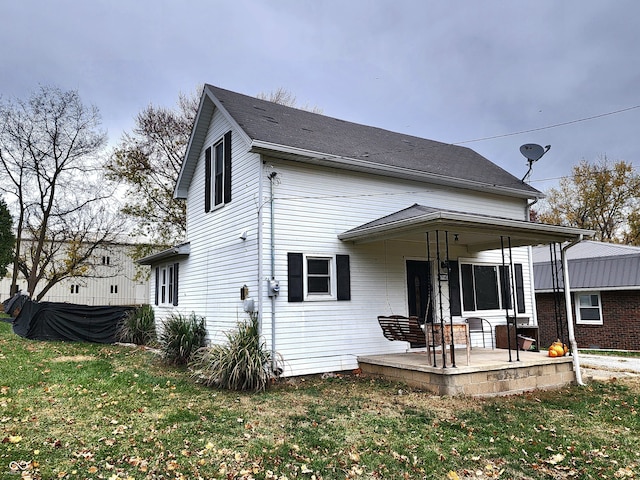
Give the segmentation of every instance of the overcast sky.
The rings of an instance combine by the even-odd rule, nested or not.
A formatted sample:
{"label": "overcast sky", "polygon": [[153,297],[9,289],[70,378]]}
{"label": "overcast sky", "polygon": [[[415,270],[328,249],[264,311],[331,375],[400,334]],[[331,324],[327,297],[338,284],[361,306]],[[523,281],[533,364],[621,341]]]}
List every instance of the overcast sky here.
{"label": "overcast sky", "polygon": [[42,84],[77,90],[84,102],[98,106],[112,145],[133,125],[135,115],[147,105],[174,106],[180,92],[191,93],[204,82],[252,96],[284,87],[297,97],[298,104],[321,108],[325,115],[440,141],[467,145],[522,179],[528,166],[518,147],[526,143],[551,144],[551,150],[533,167],[532,186],[545,191],[582,159],[593,161],[605,155],[612,161],[625,160],[640,168],[640,2],[636,0],[501,0],[226,0],[88,0],[0,0],[0,94],[3,100],[25,98]]}

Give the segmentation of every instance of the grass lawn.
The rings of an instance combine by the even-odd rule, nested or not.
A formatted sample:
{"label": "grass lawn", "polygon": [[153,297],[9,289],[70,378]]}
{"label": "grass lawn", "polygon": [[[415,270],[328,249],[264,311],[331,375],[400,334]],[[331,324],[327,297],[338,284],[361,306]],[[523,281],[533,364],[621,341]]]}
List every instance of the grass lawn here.
{"label": "grass lawn", "polygon": [[151,351],[123,346],[28,341],[13,334],[6,322],[0,325],[0,478],[85,479],[338,479],[501,478],[505,479],[624,478],[640,477],[640,383],[627,380],[569,388],[558,391],[488,399],[437,397],[396,384],[352,375],[323,379],[317,377],[282,381],[265,393],[251,394],[212,390],[194,383],[185,372],[163,366]]}
{"label": "grass lawn", "polygon": [[628,357],[635,358],[640,357],[640,351],[632,351],[610,350],[586,350],[588,349],[583,350],[579,350],[580,353],[589,354],[609,356],[624,357]]}

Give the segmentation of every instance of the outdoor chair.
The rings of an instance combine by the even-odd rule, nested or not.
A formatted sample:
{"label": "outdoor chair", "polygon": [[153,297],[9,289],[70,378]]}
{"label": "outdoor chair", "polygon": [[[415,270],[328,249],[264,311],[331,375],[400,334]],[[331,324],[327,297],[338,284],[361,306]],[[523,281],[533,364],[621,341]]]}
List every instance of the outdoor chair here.
{"label": "outdoor chair", "polygon": [[477,317],[466,318],[465,321],[469,327],[469,334],[478,333],[482,335],[483,344],[483,348],[486,348],[485,331],[489,332],[491,336],[491,344],[492,350],[494,347],[494,339],[493,330],[491,325],[489,321],[483,318]]}
{"label": "outdoor chair", "polygon": [[426,325],[427,337],[427,353],[430,359],[432,351],[444,349],[449,351],[451,361],[453,362],[454,356],[453,348],[459,348],[464,347],[466,351],[467,366],[470,364],[470,346],[469,325],[462,323],[456,323],[452,324],[446,323],[442,325],[439,323],[430,323]]}

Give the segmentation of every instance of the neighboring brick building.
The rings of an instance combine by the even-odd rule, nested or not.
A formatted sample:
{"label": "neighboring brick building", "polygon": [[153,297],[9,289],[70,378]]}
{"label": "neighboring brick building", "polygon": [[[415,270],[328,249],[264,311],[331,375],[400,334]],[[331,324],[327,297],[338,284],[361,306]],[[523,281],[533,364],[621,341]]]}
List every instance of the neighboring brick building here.
{"label": "neighboring brick building", "polygon": [[[640,350],[640,247],[635,247],[590,241],[585,241],[567,250],[575,336],[579,348],[592,348],[626,350]],[[560,293],[556,296],[553,292],[553,265],[550,261],[551,253],[549,247],[537,247],[533,249],[536,302],[541,347],[546,347],[560,336],[567,341],[566,313],[559,250],[557,254],[557,276]],[[560,313],[557,321],[556,311]]]}

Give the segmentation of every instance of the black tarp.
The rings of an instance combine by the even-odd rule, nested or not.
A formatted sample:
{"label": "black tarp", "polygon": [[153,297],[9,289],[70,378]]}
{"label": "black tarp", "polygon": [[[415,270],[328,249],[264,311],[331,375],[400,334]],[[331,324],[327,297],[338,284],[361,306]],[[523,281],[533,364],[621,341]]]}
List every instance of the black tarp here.
{"label": "black tarp", "polygon": [[18,294],[3,303],[4,311],[13,317],[13,331],[18,335],[25,338],[37,340],[57,340],[102,343],[112,343],[117,341],[116,334],[120,324],[124,317],[133,307],[118,306],[93,306],[54,302],[35,302],[25,295]]}

